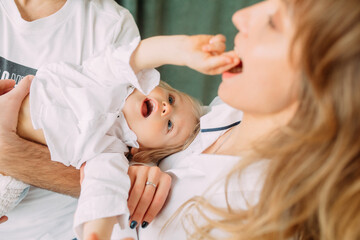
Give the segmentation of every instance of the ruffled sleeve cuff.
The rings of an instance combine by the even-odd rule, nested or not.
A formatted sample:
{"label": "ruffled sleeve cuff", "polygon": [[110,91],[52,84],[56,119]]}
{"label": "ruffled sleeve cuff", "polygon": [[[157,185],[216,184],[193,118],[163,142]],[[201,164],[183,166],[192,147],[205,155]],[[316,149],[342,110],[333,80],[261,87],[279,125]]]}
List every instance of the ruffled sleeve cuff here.
{"label": "ruffled sleeve cuff", "polygon": [[118,85],[119,81],[130,84],[140,91],[146,95],[150,93],[152,89],[156,87],[159,83],[160,79],[160,75],[158,71],[154,69],[144,69],[139,72],[136,75],[130,65],[130,59],[132,54],[139,44],[140,42],[140,37],[136,37],[127,45],[115,45],[109,46],[106,50],[105,54],[104,59],[98,58],[100,60],[104,63],[105,62],[109,69],[99,69],[99,66],[101,66],[101,62],[98,62],[95,58],[89,69],[92,69],[91,71],[95,71],[93,69],[97,69],[103,73],[102,75],[110,70],[113,76],[104,79],[107,81],[115,81],[114,83]]}

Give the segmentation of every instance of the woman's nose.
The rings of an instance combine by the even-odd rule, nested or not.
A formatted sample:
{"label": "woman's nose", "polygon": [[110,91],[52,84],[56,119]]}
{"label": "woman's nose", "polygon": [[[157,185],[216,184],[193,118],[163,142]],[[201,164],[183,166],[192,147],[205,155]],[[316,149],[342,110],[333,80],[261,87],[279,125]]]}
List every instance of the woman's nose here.
{"label": "woman's nose", "polygon": [[238,30],[239,30],[239,34],[240,34],[246,37],[248,36],[249,23],[250,19],[250,12],[248,8],[246,8],[241,10],[240,10],[233,14],[232,19],[233,23]]}
{"label": "woman's nose", "polygon": [[167,114],[171,113],[172,108],[170,104],[166,102],[162,102],[162,110],[161,115],[164,116],[169,115]]}

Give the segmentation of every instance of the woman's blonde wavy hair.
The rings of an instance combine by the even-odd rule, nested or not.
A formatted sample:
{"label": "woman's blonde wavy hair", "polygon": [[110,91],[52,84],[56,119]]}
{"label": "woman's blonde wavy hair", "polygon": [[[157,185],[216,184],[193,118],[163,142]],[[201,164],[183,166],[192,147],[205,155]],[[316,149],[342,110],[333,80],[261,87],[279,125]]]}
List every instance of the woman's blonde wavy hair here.
{"label": "woman's blonde wavy hair", "polygon": [[[218,229],[230,234],[226,239],[267,240],[298,239],[307,240],[360,240],[360,4],[359,0],[294,0],[286,2],[293,11],[293,19],[297,30],[292,44],[301,47],[300,66],[303,72],[302,87],[299,96],[300,105],[295,115],[288,125],[277,131],[266,141],[258,142],[255,151],[256,156],[242,160],[228,175],[227,187],[231,177],[240,175],[246,167],[262,159],[271,159],[258,203],[246,210],[224,209],[216,208],[200,197],[195,198],[186,204],[198,215],[205,217],[206,225],[191,223],[195,226],[189,239],[215,239],[211,234],[213,229]],[[209,213],[218,215],[221,220],[214,220],[206,217]]]}
{"label": "woman's blonde wavy hair", "polygon": [[146,163],[157,163],[161,160],[170,155],[183,150],[187,148],[195,138],[200,130],[200,118],[202,114],[202,110],[200,102],[198,100],[183,92],[181,92],[173,88],[167,83],[163,81],[160,81],[159,87],[167,90],[171,92],[174,92],[180,95],[191,103],[194,117],[196,122],[195,126],[192,133],[184,143],[174,146],[163,148],[144,148],[140,147],[138,152],[132,156],[128,156],[131,160],[135,162]]}

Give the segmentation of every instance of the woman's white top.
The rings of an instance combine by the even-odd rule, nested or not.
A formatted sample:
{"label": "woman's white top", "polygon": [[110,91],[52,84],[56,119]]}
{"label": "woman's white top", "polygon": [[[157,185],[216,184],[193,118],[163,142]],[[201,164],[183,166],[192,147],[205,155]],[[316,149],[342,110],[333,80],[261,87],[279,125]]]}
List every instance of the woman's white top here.
{"label": "woman's white top", "polygon": [[39,69],[32,83],[30,91],[30,108],[33,125],[35,129],[42,129],[51,154],[51,159],[78,168],[85,162],[84,179],[81,185],[81,192],[74,220],[74,224],[77,235],[81,237],[83,223],[91,220],[113,216],[118,216],[119,223],[123,226],[128,222],[127,198],[130,187],[130,181],[127,173],[129,164],[125,155],[128,151],[128,147],[139,147],[135,133],[130,129],[122,112],[125,101],[135,88],[146,95],[158,85],[160,77],[158,72],[154,69],[144,70],[135,75],[129,64],[129,58],[141,39],[137,37],[129,45],[109,46],[105,52],[85,61],[82,66],[63,63],[49,64]]}
{"label": "woman's white top", "polygon": [[[212,144],[225,132],[232,127],[240,124],[242,117],[242,112],[232,108],[221,102],[219,98],[216,98],[211,105],[211,111],[201,118],[201,132],[190,146],[185,151],[172,155],[161,162],[160,168],[172,176],[172,187],[168,198],[164,207],[152,223],[145,229],[138,227],[138,237],[140,240],[153,239],[167,239],[178,240],[187,239],[186,231],[191,231],[192,229],[187,222],[183,223],[184,217],[181,213],[166,227],[161,231],[164,226],[182,204],[191,198],[197,196],[204,196],[213,204],[220,207],[226,207],[225,190],[225,177],[231,170],[241,159],[235,156],[203,154],[201,153]],[[261,188],[261,179],[260,175],[263,168],[262,164],[249,167],[241,179],[231,178],[228,193],[230,203],[233,208],[247,208],[247,202],[251,204],[256,202]],[[224,236],[224,233],[213,233],[216,235]],[[198,223],[201,224],[202,219],[198,218]]]}

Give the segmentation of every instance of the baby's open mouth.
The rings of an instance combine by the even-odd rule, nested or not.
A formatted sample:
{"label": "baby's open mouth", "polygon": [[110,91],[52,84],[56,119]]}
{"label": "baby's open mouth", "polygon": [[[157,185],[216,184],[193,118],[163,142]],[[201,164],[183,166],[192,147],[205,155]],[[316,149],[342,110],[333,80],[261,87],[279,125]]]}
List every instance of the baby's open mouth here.
{"label": "baby's open mouth", "polygon": [[151,115],[151,114],[153,111],[155,107],[155,103],[150,99],[146,98],[143,103],[142,106],[141,111],[142,115],[146,118]]}
{"label": "baby's open mouth", "polygon": [[228,72],[233,73],[241,73],[243,70],[243,64],[241,59],[239,63],[239,64],[229,70],[228,71]]}

